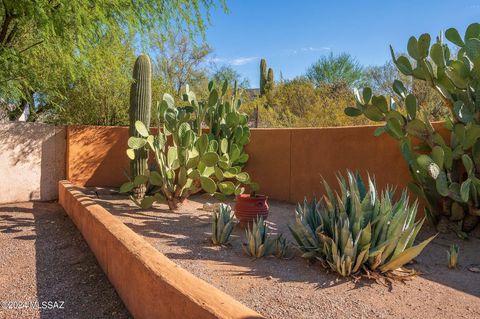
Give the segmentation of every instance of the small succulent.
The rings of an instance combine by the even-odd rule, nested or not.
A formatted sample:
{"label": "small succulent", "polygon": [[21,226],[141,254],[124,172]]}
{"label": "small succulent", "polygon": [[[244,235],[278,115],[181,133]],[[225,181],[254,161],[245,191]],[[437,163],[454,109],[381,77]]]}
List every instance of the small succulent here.
{"label": "small succulent", "polygon": [[254,258],[258,258],[272,254],[274,249],[275,241],[269,237],[269,232],[268,227],[266,223],[261,216],[252,223],[252,227],[249,225],[246,231],[246,235],[247,243],[243,244],[243,249],[245,253],[249,256]]}
{"label": "small succulent", "polygon": [[278,258],[285,258],[287,255],[290,245],[287,239],[282,235],[284,234],[280,234],[275,238],[274,243],[274,255]]}
{"label": "small succulent", "polygon": [[226,245],[229,240],[235,224],[234,214],[230,206],[225,204],[220,204],[217,210],[213,210],[211,219],[212,225],[212,231],[211,240],[214,245]]}
{"label": "small succulent", "polygon": [[373,271],[388,272],[401,267],[416,257],[431,240],[434,236],[414,246],[414,241],[425,220],[415,221],[417,204],[409,206],[407,192],[404,191],[397,202],[393,201],[394,193],[389,187],[379,195],[374,182],[369,177],[367,189],[360,175],[347,172],[347,181],[342,176],[338,177],[340,193],[334,193],[327,183],[323,182],[326,194],[320,201],[313,200],[309,205],[305,200],[304,207],[298,206],[296,214],[296,223],[289,227],[299,249],[304,252],[303,258],[316,258],[326,262],[333,270],[344,276],[348,276],[357,272],[365,267]]}
{"label": "small succulent", "polygon": [[450,247],[449,251],[447,251],[448,261],[448,266],[450,269],[454,269],[457,267],[458,259],[459,248],[457,244],[452,244]]}

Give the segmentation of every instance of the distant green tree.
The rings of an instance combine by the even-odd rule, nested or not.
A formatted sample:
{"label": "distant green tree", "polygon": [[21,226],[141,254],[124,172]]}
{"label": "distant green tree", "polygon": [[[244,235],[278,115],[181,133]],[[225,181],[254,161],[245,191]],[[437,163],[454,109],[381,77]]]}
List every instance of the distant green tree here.
{"label": "distant green tree", "polygon": [[364,74],[364,69],[356,59],[347,53],[343,53],[336,55],[330,53],[329,55],[323,56],[308,68],[306,74],[306,78],[310,81],[317,87],[321,86],[323,84],[333,84],[337,82],[343,82],[350,86],[352,86],[361,81]]}
{"label": "distant green tree", "polygon": [[208,80],[207,72],[204,65],[208,56],[213,50],[205,43],[197,45],[184,34],[176,34],[171,41],[165,42],[162,38],[157,35],[154,36],[156,45],[160,53],[159,53],[155,62],[157,74],[172,87],[179,97],[187,84],[196,92],[200,92],[205,87]]}
{"label": "distant green tree", "polygon": [[410,92],[411,90],[417,98],[417,102],[430,117],[431,120],[440,120],[444,118],[448,115],[448,109],[445,104],[443,99],[438,95],[436,91],[427,85],[425,81],[414,80],[401,74],[391,61],[384,64],[385,65],[367,67],[362,82],[359,86],[367,86],[371,87],[375,95],[382,95],[389,96],[395,99],[398,106],[403,107],[403,102],[396,95],[392,88],[392,85],[395,79],[401,79]]}
{"label": "distant green tree", "polygon": [[[131,82],[132,68],[136,57],[131,43],[123,43],[105,41],[85,52],[86,58],[83,63],[79,64],[77,76],[69,81],[67,85],[62,87],[59,98],[55,101],[58,105],[54,112],[48,112],[42,115],[45,121],[58,123],[75,124],[108,125],[112,126],[129,124],[128,112],[129,108],[129,94]],[[52,109],[47,107],[44,109]]]}
{"label": "distant green tree", "polygon": [[234,69],[230,66],[226,65],[223,65],[218,68],[215,71],[212,75],[212,80],[213,80],[218,83],[222,83],[226,80],[229,84],[229,87],[233,87],[235,80],[237,83],[237,87],[247,89],[250,85],[249,80],[246,78],[242,78],[240,74]]}
{"label": "distant green tree", "polygon": [[[269,102],[273,107],[268,108],[261,107],[265,104],[265,96],[257,98],[251,101],[246,101],[242,106],[243,109],[252,119],[257,109],[259,113],[258,122],[258,127],[312,127],[345,126],[369,124],[368,119],[350,118],[344,114],[344,103],[354,103],[354,97],[353,90],[344,82],[336,82],[332,84],[322,83],[319,87],[315,87],[310,81],[302,77],[299,77],[292,80],[281,83],[277,83],[276,88],[269,97]],[[252,121],[251,125],[256,124]]]}
{"label": "distant green tree", "polygon": [[[151,46],[151,34],[161,34],[161,38],[166,41],[171,38],[172,33],[182,30],[192,36],[199,33],[203,34],[209,15],[209,9],[217,4],[216,0],[122,0],[100,1],[68,0],[3,0],[0,4],[0,97],[8,104],[16,105],[18,110],[30,105],[31,113],[37,113],[39,104],[52,107],[61,107],[61,96],[81,78],[88,80],[82,73],[88,68],[77,66],[93,66],[94,61],[101,61],[95,56],[106,53],[99,50],[91,52],[100,46],[104,50],[110,50],[102,44],[108,43],[114,46],[131,42],[135,38],[141,40],[141,47],[148,50]],[[224,0],[219,0],[222,6],[226,9]],[[46,79],[46,74],[57,77]]]}

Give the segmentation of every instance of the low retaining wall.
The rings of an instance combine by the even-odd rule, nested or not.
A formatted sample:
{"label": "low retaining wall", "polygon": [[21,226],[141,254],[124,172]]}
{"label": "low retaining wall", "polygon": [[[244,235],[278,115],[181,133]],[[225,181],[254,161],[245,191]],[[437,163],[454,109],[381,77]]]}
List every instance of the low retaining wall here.
{"label": "low retaining wall", "polygon": [[[375,176],[379,188],[389,184],[404,188],[410,180],[407,166],[401,154],[397,141],[385,134],[380,137],[374,137],[373,132],[379,126],[357,126],[352,127],[272,129],[251,129],[251,143],[245,148],[250,157],[245,169],[260,186],[262,192],[275,199],[294,203],[303,200],[304,196],[310,197],[322,194],[321,179],[322,175],[331,185],[336,185],[336,173],[348,169],[359,172],[365,176],[369,173]],[[67,132],[67,179],[76,185],[118,187],[126,180],[124,172],[129,170],[129,161],[125,152],[127,147],[128,131],[127,127],[73,126],[69,126]],[[438,122],[435,126],[445,133]]]}
{"label": "low retaining wall", "polygon": [[166,257],[106,210],[85,195],[68,181],[60,181],[59,186],[59,201],[70,217],[74,222],[95,255],[99,263],[132,315],[136,318],[190,318],[194,319],[219,318],[264,318],[257,313],[243,305],[231,297],[180,267]]}
{"label": "low retaining wall", "polygon": [[2,181],[0,185],[0,203],[22,202],[32,200],[48,201],[56,199],[58,195],[58,181],[65,179],[65,169],[66,131],[64,126],[56,126],[38,123],[13,122],[0,124],[0,169]]}

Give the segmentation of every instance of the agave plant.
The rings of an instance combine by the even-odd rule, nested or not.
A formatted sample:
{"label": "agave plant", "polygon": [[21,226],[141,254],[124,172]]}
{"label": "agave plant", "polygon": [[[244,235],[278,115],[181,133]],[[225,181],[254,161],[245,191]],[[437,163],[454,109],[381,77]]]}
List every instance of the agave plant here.
{"label": "agave plant", "polygon": [[279,234],[274,240],[274,253],[275,257],[280,258],[285,258],[287,255],[290,246],[289,242],[286,237],[283,236],[283,234]]}
{"label": "agave plant", "polygon": [[447,251],[448,262],[448,266],[450,269],[454,269],[457,267],[458,259],[459,248],[458,245],[454,244],[453,243],[450,247],[449,251]]}
{"label": "agave plant", "polygon": [[246,231],[246,235],[247,243],[243,244],[242,248],[247,255],[255,258],[259,258],[264,256],[269,255],[273,252],[274,246],[274,241],[269,236],[269,232],[268,227],[266,223],[261,216],[252,223],[252,227],[249,225]]}
{"label": "agave plant", "polygon": [[211,239],[213,244],[218,245],[224,245],[228,243],[229,239],[234,227],[235,222],[234,218],[234,214],[230,206],[225,204],[220,204],[219,209],[212,212],[212,219],[211,217],[212,225],[212,232]]}
{"label": "agave plant", "polygon": [[403,266],[415,258],[434,237],[433,236],[415,246],[414,241],[425,220],[415,221],[417,209],[417,202],[409,206],[407,192],[403,191],[398,201],[394,202],[394,192],[390,187],[379,194],[374,181],[369,176],[368,181],[368,190],[359,174],[354,174],[348,170],[346,181],[342,176],[338,177],[340,193],[334,193],[327,183],[323,181],[326,194],[320,201],[313,200],[309,205],[305,204],[303,209],[297,208],[296,223],[289,227],[300,250],[304,251],[304,257],[322,259],[334,270],[343,276],[348,276],[357,272],[365,267],[373,271],[387,272],[392,271]]}
{"label": "agave plant", "polygon": [[297,248],[301,250],[303,253],[302,257],[307,258],[312,258],[318,256],[321,250],[322,245],[316,231],[321,224],[320,215],[318,214],[317,207],[319,203],[315,197],[310,203],[305,197],[303,205],[297,204],[296,212],[296,223],[288,226],[293,237],[297,244]]}

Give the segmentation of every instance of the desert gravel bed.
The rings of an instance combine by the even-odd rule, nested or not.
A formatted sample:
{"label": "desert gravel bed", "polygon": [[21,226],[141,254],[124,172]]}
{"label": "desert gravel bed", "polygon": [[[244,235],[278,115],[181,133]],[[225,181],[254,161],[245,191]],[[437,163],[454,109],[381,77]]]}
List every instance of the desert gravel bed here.
{"label": "desert gravel bed", "polygon": [[[475,233],[469,241],[462,241],[451,235],[439,235],[412,266],[422,274],[405,283],[396,282],[386,286],[364,279],[357,282],[342,279],[331,273],[327,273],[318,263],[310,263],[296,254],[292,259],[263,258],[255,261],[242,254],[241,245],[245,232],[239,228],[234,231],[231,247],[222,248],[213,246],[209,243],[210,227],[210,213],[199,209],[207,199],[201,196],[196,196],[187,201],[178,212],[170,212],[166,206],[160,205],[151,210],[139,211],[127,198],[117,195],[113,190],[99,189],[84,189],[88,194],[148,241],[161,252],[192,273],[210,283],[269,318],[423,318],[480,318],[480,273],[471,272],[467,269],[480,263],[478,251],[480,240]],[[287,224],[294,220],[294,205],[270,200],[271,211],[268,221],[274,233],[282,232],[289,237]],[[446,265],[446,251],[451,241],[460,245],[459,269],[449,270]],[[420,237],[432,235],[427,228]]]}
{"label": "desert gravel bed", "polygon": [[[27,202],[0,206],[0,318],[43,318],[47,319],[64,318],[131,318],[127,310],[97,263],[95,258],[72,222],[57,203]],[[44,305],[46,309],[33,309],[38,305]],[[22,309],[7,309],[15,306]]]}

